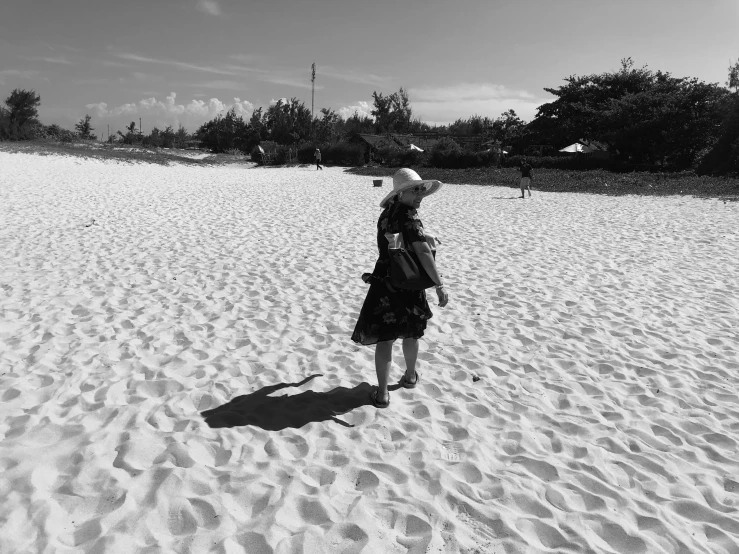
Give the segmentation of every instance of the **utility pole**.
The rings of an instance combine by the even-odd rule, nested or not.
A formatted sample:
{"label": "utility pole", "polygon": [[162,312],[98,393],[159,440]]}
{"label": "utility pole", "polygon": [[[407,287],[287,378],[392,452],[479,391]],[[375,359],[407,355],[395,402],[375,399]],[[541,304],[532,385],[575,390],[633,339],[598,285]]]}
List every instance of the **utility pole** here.
{"label": "utility pole", "polygon": [[314,99],[315,85],[316,67],[314,62],[312,65],[312,91],[311,114],[311,128],[313,127],[314,109]]}

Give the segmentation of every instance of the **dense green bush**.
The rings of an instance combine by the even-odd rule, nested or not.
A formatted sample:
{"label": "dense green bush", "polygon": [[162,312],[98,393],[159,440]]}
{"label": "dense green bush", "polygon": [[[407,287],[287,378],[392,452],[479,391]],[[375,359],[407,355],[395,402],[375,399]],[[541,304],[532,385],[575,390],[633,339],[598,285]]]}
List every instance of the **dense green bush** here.
{"label": "dense green bush", "polygon": [[28,127],[30,138],[35,139],[43,139],[67,143],[70,143],[79,139],[78,134],[69,130],[61,128],[59,125],[54,124],[47,126],[40,124],[35,124]]}
{"label": "dense green bush", "polygon": [[441,168],[456,168],[460,167],[459,160],[462,154],[462,148],[454,141],[447,137],[441,139],[432,147],[429,160],[429,165]]}
{"label": "dense green bush", "polygon": [[433,167],[453,169],[494,166],[498,164],[498,153],[492,150],[477,152],[464,149],[451,139],[446,137],[438,141],[431,150],[428,164]]}
{"label": "dense green bush", "polygon": [[384,165],[392,167],[405,167],[426,165],[428,161],[429,157],[428,153],[415,150],[397,148],[395,147],[384,147],[376,149],[375,158],[383,161]]}
{"label": "dense green bush", "polygon": [[272,163],[276,165],[283,165],[295,162],[295,148],[284,145],[278,145],[274,151]]}
{"label": "dense green bush", "polygon": [[297,156],[298,162],[302,164],[309,164],[314,162],[314,156],[315,146],[311,144],[307,143],[298,147]]}
{"label": "dense green bush", "polygon": [[577,154],[573,155],[553,156],[528,156],[516,155],[505,157],[502,162],[501,166],[515,168],[520,166],[525,158],[533,168],[546,168],[577,171],[606,170],[617,173],[621,173],[637,171],[642,172],[662,172],[664,168],[650,164],[632,164],[614,159],[607,159],[590,156],[586,154]]}
{"label": "dense green bush", "polygon": [[375,148],[373,156],[375,160],[385,165],[390,166],[397,166],[397,163],[394,162],[400,152],[400,149],[396,147],[384,146],[384,147]]}
{"label": "dense green bush", "polygon": [[[320,147],[322,158],[321,164],[327,164],[347,166],[360,166],[364,164],[364,150],[362,146],[353,143],[345,142],[339,142],[331,144],[318,146]],[[305,144],[298,148],[298,159],[299,163],[309,164],[315,162],[314,155],[315,145]]]}
{"label": "dense green bush", "polygon": [[340,142],[328,146],[322,149],[322,162],[338,165],[359,166],[364,165],[364,149],[359,145],[346,142]]}
{"label": "dense green bush", "polygon": [[727,100],[724,110],[724,119],[720,133],[714,144],[706,150],[698,165],[698,172],[702,174],[724,174],[735,175],[739,174],[739,93],[734,93],[731,98]]}

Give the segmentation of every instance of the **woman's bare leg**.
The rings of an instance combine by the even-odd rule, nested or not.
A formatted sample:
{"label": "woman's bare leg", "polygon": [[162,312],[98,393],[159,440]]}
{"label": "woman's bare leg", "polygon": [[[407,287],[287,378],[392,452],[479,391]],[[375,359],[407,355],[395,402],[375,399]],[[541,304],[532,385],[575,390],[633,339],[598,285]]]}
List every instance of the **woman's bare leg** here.
{"label": "woman's bare leg", "polygon": [[378,391],[377,398],[379,402],[386,402],[388,395],[388,383],[390,370],[392,362],[392,348],[395,341],[385,341],[377,343],[375,353],[375,359],[376,371],[378,382]]}
{"label": "woman's bare leg", "polygon": [[406,364],[406,371],[405,376],[407,382],[412,383],[416,382],[416,376],[415,369],[419,348],[419,343],[418,339],[412,338],[404,338],[402,344],[404,357]]}

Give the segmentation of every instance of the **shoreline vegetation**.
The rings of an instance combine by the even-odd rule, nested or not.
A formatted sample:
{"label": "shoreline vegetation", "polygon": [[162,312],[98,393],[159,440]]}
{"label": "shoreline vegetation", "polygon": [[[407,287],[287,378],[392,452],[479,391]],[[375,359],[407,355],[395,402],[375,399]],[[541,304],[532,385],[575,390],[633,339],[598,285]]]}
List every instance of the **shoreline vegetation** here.
{"label": "shoreline vegetation", "polygon": [[[614,173],[604,170],[568,170],[545,168],[537,168],[534,172],[533,190],[551,192],[574,192],[620,196],[624,195],[663,196],[678,195],[705,198],[717,198],[724,201],[739,201],[739,179],[733,177],[701,176],[691,171],[675,173],[652,173],[648,172]],[[241,165],[254,163],[248,155],[219,154],[206,153],[198,150],[176,150],[145,148],[133,146],[113,145],[91,141],[79,143],[65,143],[49,141],[21,141],[17,142],[0,142],[0,152],[37,154],[43,156],[55,155],[136,163],[153,163],[163,165],[174,163],[194,166]],[[450,169],[422,166],[411,166],[426,179],[436,179],[447,184],[467,184],[485,186],[497,186],[518,189],[520,171],[512,167],[497,168],[493,167]],[[378,165],[367,165],[359,167],[350,167],[345,170],[348,174],[371,177],[390,178],[398,168]]]}
{"label": "shoreline vegetation", "polygon": [[[730,177],[700,176],[691,171],[678,173],[652,173],[648,172],[614,173],[604,170],[568,170],[545,168],[536,168],[531,186],[532,191],[555,192],[576,192],[617,196],[630,195],[653,196],[694,196],[704,198],[716,198],[726,201],[739,201],[739,179]],[[519,190],[520,170],[512,167],[495,168],[491,167],[456,169],[449,169],[430,167],[410,166],[425,179],[434,179],[446,184],[464,184],[507,187]],[[356,175],[390,178],[397,168],[378,166],[365,166],[357,168],[348,168],[347,172]]]}
{"label": "shoreline vegetation", "polygon": [[[187,165],[208,166],[238,163],[251,163],[249,156],[245,155],[219,154],[205,153],[198,150],[174,150],[103,143],[95,141],[89,141],[73,143],[50,141],[35,141],[0,142],[0,152],[36,154],[42,156],[56,155],[77,157],[85,159],[113,160],[134,163],[153,163],[163,165],[171,163],[179,163]],[[203,157],[189,157],[188,154],[194,156],[199,154]]]}

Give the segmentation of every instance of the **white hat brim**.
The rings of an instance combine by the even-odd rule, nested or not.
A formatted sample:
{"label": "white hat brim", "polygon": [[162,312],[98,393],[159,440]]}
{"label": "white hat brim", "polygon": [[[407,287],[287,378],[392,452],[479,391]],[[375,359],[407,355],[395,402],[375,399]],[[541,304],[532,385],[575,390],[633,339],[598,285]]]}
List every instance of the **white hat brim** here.
{"label": "white hat brim", "polygon": [[431,188],[423,193],[422,198],[436,193],[444,184],[437,180],[415,180],[413,181],[409,181],[402,187],[396,190],[394,189],[384,197],[380,203],[380,207],[385,208],[385,205],[391,197],[409,188],[422,184],[431,184]]}

